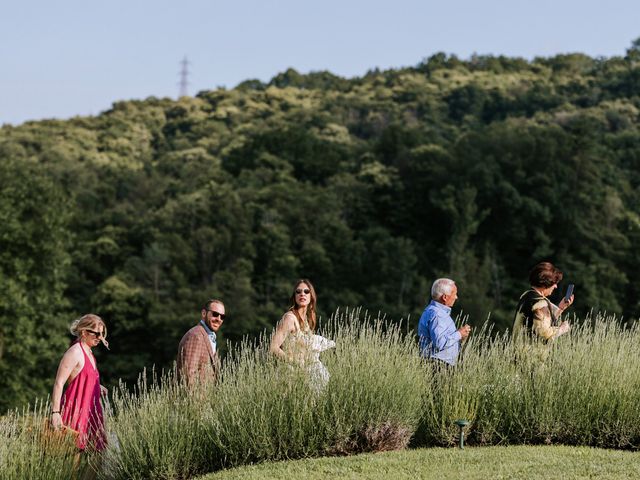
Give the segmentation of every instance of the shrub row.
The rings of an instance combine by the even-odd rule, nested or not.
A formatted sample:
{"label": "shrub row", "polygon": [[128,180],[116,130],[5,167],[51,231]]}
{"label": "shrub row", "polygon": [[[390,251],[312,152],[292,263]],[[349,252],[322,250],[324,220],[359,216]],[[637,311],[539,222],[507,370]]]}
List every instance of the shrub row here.
{"label": "shrub row", "polygon": [[[614,318],[587,319],[550,346],[535,346],[491,333],[489,328],[474,333],[463,349],[458,368],[437,370],[419,358],[414,335],[379,319],[374,320],[358,311],[337,312],[323,327],[323,335],[336,340],[336,348],[322,354],[332,379],[321,393],[314,392],[303,370],[272,359],[267,353],[268,337],[244,343],[226,357],[218,383],[190,391],[174,380],[174,374],[143,375],[133,392],[121,386],[107,411],[107,426],[111,441],[99,464],[91,458],[105,479],[180,479],[211,471],[255,462],[406,448],[411,439],[415,446],[451,446],[457,442],[456,418],[469,420],[468,442],[477,445],[550,443],[636,449],[640,443],[640,359],[636,350],[640,340],[639,325],[624,329]],[[32,425],[42,425],[46,412],[41,408],[3,419],[0,425],[0,465],[4,478],[70,478],[77,459],[72,448],[53,448]],[[32,466],[41,461],[42,468]]]}
{"label": "shrub row", "polygon": [[325,353],[323,359],[331,374],[330,382],[320,394],[312,389],[304,370],[274,360],[267,354],[268,338],[260,338],[253,344],[245,343],[227,355],[218,384],[189,392],[167,375],[163,381],[141,382],[135,393],[122,392],[114,400],[115,413],[109,425],[120,444],[110,447],[106,454],[107,478],[184,478],[216,469],[263,461],[392,449],[406,447],[420,420],[424,393],[427,389],[426,377],[414,343],[406,338],[397,326],[384,325],[381,320],[372,320],[358,311],[335,315],[324,328],[324,335],[336,341],[336,349]]}

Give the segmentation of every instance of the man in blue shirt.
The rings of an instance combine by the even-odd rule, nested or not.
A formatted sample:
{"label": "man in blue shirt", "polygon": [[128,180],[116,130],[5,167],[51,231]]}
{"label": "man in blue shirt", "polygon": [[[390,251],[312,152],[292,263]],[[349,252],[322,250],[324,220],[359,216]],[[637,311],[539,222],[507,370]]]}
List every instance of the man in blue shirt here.
{"label": "man in blue shirt", "polygon": [[432,299],[425,309],[419,321],[418,328],[420,355],[425,358],[443,362],[451,366],[455,366],[460,348],[460,343],[468,337],[471,327],[467,324],[456,330],[455,324],[450,314],[451,308],[457,299],[457,287],[452,279],[440,278],[433,283],[431,290]]}

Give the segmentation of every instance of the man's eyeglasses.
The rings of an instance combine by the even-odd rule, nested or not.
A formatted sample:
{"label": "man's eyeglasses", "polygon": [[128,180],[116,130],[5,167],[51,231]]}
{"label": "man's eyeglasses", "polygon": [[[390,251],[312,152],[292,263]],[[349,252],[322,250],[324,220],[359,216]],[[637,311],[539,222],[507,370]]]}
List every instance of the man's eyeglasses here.
{"label": "man's eyeglasses", "polygon": [[223,314],[214,310],[208,310],[206,311],[211,313],[213,318],[220,317],[220,319],[224,321],[225,319],[225,314]]}
{"label": "man's eyeglasses", "polygon": [[92,330],[88,330],[88,328],[86,331],[92,334],[97,338],[99,338],[103,337],[103,332],[97,332]]}
{"label": "man's eyeglasses", "polygon": [[305,294],[309,294],[310,292],[310,290],[308,289],[296,289],[295,292],[296,294],[300,294],[304,293]]}

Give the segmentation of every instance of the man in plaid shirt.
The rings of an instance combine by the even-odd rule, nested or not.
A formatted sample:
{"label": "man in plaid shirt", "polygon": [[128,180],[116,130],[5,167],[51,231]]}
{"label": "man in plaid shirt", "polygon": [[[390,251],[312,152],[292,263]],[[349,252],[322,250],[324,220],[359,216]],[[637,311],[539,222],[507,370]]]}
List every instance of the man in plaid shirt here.
{"label": "man in plaid shirt", "polygon": [[213,299],[206,302],[202,309],[200,322],[189,330],[182,338],[178,347],[177,370],[179,377],[184,379],[188,385],[214,380],[217,374],[219,363],[217,352],[217,340],[216,335],[225,318],[225,308],[223,302],[217,299]]}

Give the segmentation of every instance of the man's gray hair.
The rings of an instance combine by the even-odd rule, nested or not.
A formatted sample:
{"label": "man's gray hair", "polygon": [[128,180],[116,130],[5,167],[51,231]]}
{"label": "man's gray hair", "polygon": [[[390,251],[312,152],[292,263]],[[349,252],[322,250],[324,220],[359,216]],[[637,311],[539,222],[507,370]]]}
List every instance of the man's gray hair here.
{"label": "man's gray hair", "polygon": [[440,278],[435,280],[432,286],[431,291],[431,296],[433,300],[438,300],[444,295],[450,295],[456,283],[452,280],[447,278]]}

